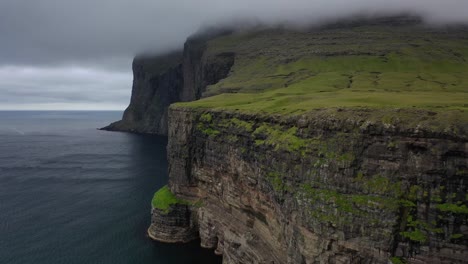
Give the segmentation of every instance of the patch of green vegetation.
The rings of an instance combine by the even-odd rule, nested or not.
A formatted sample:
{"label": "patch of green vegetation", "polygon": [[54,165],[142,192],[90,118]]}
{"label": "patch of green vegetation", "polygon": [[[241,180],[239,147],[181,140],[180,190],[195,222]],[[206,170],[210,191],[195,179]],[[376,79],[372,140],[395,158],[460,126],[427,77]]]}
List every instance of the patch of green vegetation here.
{"label": "patch of green vegetation", "polygon": [[392,141],[387,144],[387,148],[392,149],[396,148],[397,144],[397,143]]}
{"label": "patch of green vegetation", "polygon": [[[444,231],[444,222],[446,218],[442,215],[439,215],[437,220],[434,220],[429,223],[419,217],[417,213],[417,203],[421,202],[421,199],[424,195],[424,188],[418,185],[412,185],[407,187],[400,181],[391,181],[387,178],[380,175],[375,175],[367,178],[362,172],[358,172],[354,182],[359,185],[365,194],[359,194],[343,193],[338,190],[333,190],[319,182],[315,181],[311,183],[301,185],[297,198],[302,200],[309,201],[311,205],[310,213],[313,218],[339,226],[351,224],[358,218],[370,225],[382,222],[382,220],[372,212],[384,211],[397,213],[401,212],[400,235],[411,243],[426,243],[429,236],[438,236],[442,238],[447,236]],[[461,213],[465,212],[465,207],[461,201],[450,205],[446,204],[436,206],[439,210],[443,208],[444,212]],[[451,239],[460,239],[459,235]],[[453,198],[450,194],[447,197]]]}
{"label": "patch of green vegetation", "polygon": [[390,260],[392,264],[405,264],[407,263],[403,258],[399,257],[391,257]]}
{"label": "patch of green vegetation", "polygon": [[220,131],[215,129],[210,126],[206,126],[202,123],[199,123],[196,128],[204,134],[210,137],[214,137],[221,133],[220,132]]}
{"label": "patch of green vegetation", "polygon": [[228,118],[220,120],[217,125],[225,128],[232,129],[230,128],[240,129],[246,132],[251,133],[253,130],[253,123],[248,121],[241,120],[237,118],[233,117],[235,118]]}
{"label": "patch of green vegetation", "polygon": [[451,234],[451,239],[459,239],[463,237],[463,234],[453,234],[452,236]]}
{"label": "patch of green vegetation", "polygon": [[385,195],[395,197],[402,197],[402,191],[401,182],[392,182],[386,177],[380,175],[376,175],[366,178],[360,171],[354,180],[355,182],[360,183],[363,189],[369,193]]}
{"label": "patch of green vegetation", "polygon": [[243,128],[244,130],[248,132],[252,132],[253,128],[253,124],[249,122],[241,120],[236,118],[229,119],[231,120],[229,121],[237,127]]}
{"label": "patch of green vegetation", "polygon": [[243,147],[240,148],[242,154],[244,154],[248,151],[247,148]]}
{"label": "patch of green vegetation", "polygon": [[347,153],[345,153],[337,157],[337,160],[343,162],[350,162],[354,160],[355,158],[354,154],[349,152]]}
{"label": "patch of green vegetation", "polygon": [[274,190],[277,192],[281,192],[283,191],[285,186],[284,185],[283,181],[282,181],[280,173],[276,172],[271,172],[267,174],[267,178],[272,185]]}
{"label": "patch of green vegetation", "polygon": [[274,146],[275,150],[281,149],[293,152],[301,152],[308,144],[308,140],[303,139],[297,136],[297,127],[292,127],[286,130],[282,130],[280,126],[271,126],[270,124],[264,123],[257,128],[253,133],[254,136],[259,137],[266,138],[263,140],[256,140],[255,143],[257,145],[267,144],[268,145]]}
{"label": "patch of green vegetation", "polygon": [[226,137],[227,139],[230,143],[234,143],[238,141],[238,137],[235,135],[229,135]]}
{"label": "patch of green vegetation", "polygon": [[[380,175],[366,176],[361,172],[358,172],[354,180],[364,192],[366,194],[351,194],[341,193],[336,190],[322,189],[320,183],[316,182],[309,184],[301,185],[301,191],[305,198],[309,200],[313,204],[319,204],[323,210],[312,209],[313,217],[336,224],[346,224],[353,219],[350,215],[364,219],[371,224],[375,221],[378,222],[382,219],[371,219],[372,215],[368,210],[383,210],[387,212],[402,210],[402,223],[400,235],[405,238],[414,243],[426,243],[429,235],[444,234],[443,228],[439,226],[437,220],[430,223],[417,218],[416,204],[424,194],[424,188],[417,185],[413,185],[406,187],[401,181],[392,181],[388,178]],[[446,204],[442,207],[446,211],[462,213],[464,210],[464,205],[458,203],[447,206]]]}
{"label": "patch of green vegetation", "polygon": [[[207,53],[213,55],[225,52],[232,52],[236,54],[235,62],[228,77],[207,88],[205,95],[211,96],[198,101],[176,104],[180,106],[203,108],[232,110],[253,113],[275,113],[285,115],[309,113],[314,110],[332,107],[350,109],[374,109],[364,119],[389,125],[405,123],[412,127],[422,125],[435,130],[443,131],[452,129],[457,133],[459,125],[468,123],[468,105],[466,101],[468,90],[468,59],[468,40],[410,27],[400,27],[392,28],[376,26],[360,26],[346,30],[328,29],[312,33],[294,32],[283,30],[265,30],[256,32],[236,33],[211,40],[207,46]],[[336,117],[346,119],[348,114],[354,119],[358,117],[352,113],[330,111]],[[426,117],[413,109],[423,109],[436,114]],[[390,112],[396,108],[402,109],[398,112]]]}
{"label": "patch of green vegetation", "polygon": [[[300,195],[304,196],[313,205],[320,205],[322,210],[312,209],[312,213],[317,217],[323,221],[327,221],[335,224],[344,223],[352,224],[354,217],[360,217],[370,222],[379,220],[375,219],[372,219],[371,215],[365,210],[370,208],[374,209],[394,211],[398,209],[398,200],[393,198],[369,195],[344,194],[334,190],[326,189],[320,189],[319,187],[308,184],[302,184],[300,190]],[[317,185],[321,184],[315,183]]]}
{"label": "patch of green vegetation", "polygon": [[211,114],[209,113],[204,113],[200,115],[199,121],[196,128],[204,134],[210,137],[214,137],[221,133],[220,132],[220,131],[216,129],[214,124],[213,123],[213,118]]}
{"label": "patch of green vegetation", "polygon": [[265,144],[265,140],[261,140],[257,139],[256,141],[255,139],[255,145],[258,146]]}
{"label": "patch of green vegetation", "polygon": [[422,243],[427,241],[427,236],[422,230],[418,229],[415,229],[417,230],[401,232],[400,234],[404,237],[410,239],[411,241],[418,242]]}
{"label": "patch of green vegetation", "polygon": [[442,204],[437,204],[436,207],[439,210],[443,212],[446,212],[458,214],[468,214],[468,207],[465,205],[460,205],[449,203],[446,203]]}
{"label": "patch of green vegetation", "polygon": [[461,110],[463,114],[467,109],[465,99],[468,95],[463,92],[444,93],[422,92],[411,92],[413,93],[395,92],[391,93],[378,91],[364,91],[358,93],[346,90],[334,92],[306,93],[296,94],[285,88],[286,90],[276,90],[253,94],[246,93],[226,94],[222,94],[187,103],[175,103],[178,106],[219,109],[235,110],[252,113],[261,112],[267,113],[290,114],[296,114],[305,113],[312,110],[330,107],[353,108],[367,107],[380,109],[405,108],[411,109],[416,108],[431,110],[438,112],[454,110]]}
{"label": "patch of green vegetation", "polygon": [[164,213],[168,213],[171,206],[177,204],[189,204],[191,203],[187,201],[182,199],[177,198],[170,190],[168,186],[166,185],[157,191],[154,196],[152,200],[152,207],[155,208],[162,210]]}
{"label": "patch of green vegetation", "polygon": [[203,122],[207,123],[211,123],[213,118],[211,114],[209,113],[203,113],[200,117],[200,121]]}
{"label": "patch of green vegetation", "polygon": [[[402,196],[401,201],[401,205],[403,209],[402,224],[402,228],[400,234],[401,236],[410,240],[410,242],[417,243],[423,243],[427,242],[428,236],[438,236],[442,239],[446,239],[449,234],[445,233],[443,227],[447,217],[443,213],[445,212],[462,214],[466,212],[466,206],[462,205],[463,203],[459,201],[455,204],[446,203],[442,204],[436,204],[436,208],[440,211],[437,215],[437,219],[427,222],[419,216],[416,207],[416,203],[427,201],[428,194],[426,190],[420,186],[414,185],[409,188],[409,192]],[[439,202],[443,199],[439,198],[441,194],[445,189],[443,185],[438,188],[432,190],[431,198],[431,202]],[[450,194],[445,194],[446,198],[454,199],[456,195]]]}

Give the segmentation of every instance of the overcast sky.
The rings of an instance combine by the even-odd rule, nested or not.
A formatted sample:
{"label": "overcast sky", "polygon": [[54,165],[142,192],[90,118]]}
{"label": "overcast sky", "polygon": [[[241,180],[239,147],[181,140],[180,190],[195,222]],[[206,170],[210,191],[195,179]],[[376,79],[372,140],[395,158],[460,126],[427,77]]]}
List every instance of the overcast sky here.
{"label": "overcast sky", "polygon": [[131,62],[134,55],[140,52],[149,50],[158,52],[181,47],[186,37],[203,26],[216,24],[228,20],[234,20],[240,17],[255,19],[267,23],[277,23],[286,21],[301,22],[312,22],[327,18],[341,17],[363,12],[368,14],[383,13],[414,12],[433,22],[443,23],[468,22],[468,0],[234,0],[50,0],[0,0],[0,109],[114,109],[123,110],[129,102],[132,81]]}

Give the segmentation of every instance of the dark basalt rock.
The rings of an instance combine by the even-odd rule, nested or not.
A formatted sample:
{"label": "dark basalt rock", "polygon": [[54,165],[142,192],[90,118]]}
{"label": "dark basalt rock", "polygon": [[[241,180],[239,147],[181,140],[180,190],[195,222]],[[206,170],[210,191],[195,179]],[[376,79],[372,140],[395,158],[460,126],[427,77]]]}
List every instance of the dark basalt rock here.
{"label": "dark basalt rock", "polygon": [[[168,135],[169,187],[176,196],[192,204],[199,202],[199,206],[177,204],[170,207],[168,212],[152,208],[152,223],[148,231],[150,238],[165,242],[186,242],[200,237],[202,247],[211,248],[218,254],[223,254],[223,263],[386,263],[403,260],[413,263],[465,263],[468,258],[467,177],[468,167],[467,124],[453,124],[458,129],[446,129],[429,126],[408,126],[372,121],[367,117],[376,109],[339,109],[335,112],[320,108],[302,116],[285,116],[270,114],[251,114],[232,111],[186,108],[168,105],[178,101],[192,101],[209,95],[206,86],[216,83],[228,75],[236,57],[233,52],[207,53],[207,41],[223,32],[200,34],[188,39],[183,51],[166,56],[136,58],[133,65],[134,79],[131,102],[121,121],[112,124],[105,129]],[[377,25],[411,25],[419,23],[419,19],[402,17],[376,20]],[[351,50],[337,51],[318,51],[318,55],[326,56],[367,54]],[[423,109],[401,110],[419,120],[421,115],[429,119],[434,114]],[[344,23],[350,27],[370,22],[364,19]],[[344,24],[336,23],[328,28],[341,28]],[[352,112],[347,118],[339,118],[340,114]],[[458,38],[466,38],[466,34],[459,34]]]}
{"label": "dark basalt rock", "polygon": [[[199,110],[172,106],[169,113],[169,138],[168,151],[170,188],[175,195],[184,199],[202,201],[202,206],[191,209],[191,217],[195,218],[202,246],[214,249],[223,256],[223,263],[387,263],[392,258],[404,258],[410,263],[466,263],[468,256],[467,183],[467,144],[464,135],[455,136],[450,134],[424,132],[417,128],[402,127],[398,129],[377,123],[363,129],[366,113],[355,113],[363,119],[330,122],[318,112],[309,116],[285,119],[231,112]],[[299,151],[289,145],[288,141],[274,141],[272,137],[287,132],[298,124],[300,128],[288,136],[297,140],[309,140],[307,147]],[[275,133],[263,134],[253,132],[260,126],[275,129]],[[237,123],[230,122],[235,117]],[[215,130],[216,134],[208,133]]]}
{"label": "dark basalt rock", "polygon": [[151,213],[152,215],[151,224],[148,230],[148,235],[153,239],[161,242],[172,243],[184,243],[189,242],[198,238],[198,231],[197,226],[188,205],[179,204],[171,205],[171,206],[168,212],[163,211],[154,207]]}
{"label": "dark basalt rock", "polygon": [[180,51],[158,56],[140,56],[135,58],[133,62],[133,71],[134,77],[130,104],[123,114],[122,120],[113,123],[101,129],[103,130],[151,134],[167,135],[168,108],[171,103],[182,101],[193,101],[201,98],[206,86],[216,83],[227,76],[234,62],[235,53],[205,54],[206,41],[227,32],[217,31],[194,36],[188,39],[184,47],[184,52]]}
{"label": "dark basalt rock", "polygon": [[181,64],[182,58],[182,52],[175,52],[161,56],[143,56],[135,58],[132,65],[134,76],[132,94],[130,104],[123,114],[122,120],[113,123],[106,127],[102,128],[103,130],[118,131],[125,131],[137,133],[160,134],[167,134],[167,107],[172,103],[180,101],[180,93],[183,88],[182,68]]}

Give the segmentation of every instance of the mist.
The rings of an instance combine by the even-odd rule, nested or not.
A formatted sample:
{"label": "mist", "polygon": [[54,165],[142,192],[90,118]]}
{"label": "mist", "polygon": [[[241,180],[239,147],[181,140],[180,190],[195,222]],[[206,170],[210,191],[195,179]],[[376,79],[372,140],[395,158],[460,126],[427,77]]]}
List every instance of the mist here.
{"label": "mist", "polygon": [[[147,50],[156,53],[181,48],[187,36],[204,27],[248,20],[268,25],[283,23],[307,25],[348,17],[356,14],[372,16],[408,13],[420,16],[428,23],[440,25],[456,23],[468,23],[468,1],[464,0],[385,0],[241,0],[235,1],[205,0],[191,1],[187,0],[171,1],[141,0],[83,0],[79,1],[63,0],[1,0],[0,5],[0,91],[3,95],[0,99],[0,109],[20,109],[32,106],[57,109],[79,107],[83,105],[123,109],[129,101],[131,80],[131,59],[137,54]],[[81,78],[89,82],[84,86]],[[83,78],[82,72],[90,73]],[[89,87],[81,89],[77,87]]]}

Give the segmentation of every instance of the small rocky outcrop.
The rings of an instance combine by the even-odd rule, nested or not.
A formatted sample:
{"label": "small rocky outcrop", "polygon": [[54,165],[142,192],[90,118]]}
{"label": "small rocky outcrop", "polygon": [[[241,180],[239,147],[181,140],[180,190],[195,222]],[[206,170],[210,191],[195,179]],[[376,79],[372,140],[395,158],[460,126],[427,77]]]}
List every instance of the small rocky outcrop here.
{"label": "small rocky outcrop", "polygon": [[194,221],[189,205],[179,204],[173,204],[167,212],[157,208],[152,208],[151,213],[151,224],[148,230],[149,237],[160,242],[171,243],[186,243],[198,238],[198,229]]}
{"label": "small rocky outcrop", "polygon": [[173,194],[167,186],[165,186],[158,190],[155,194],[152,201],[152,208],[151,212],[152,216],[151,220],[151,224],[148,230],[148,236],[155,240],[168,243],[185,243],[198,238],[198,230],[196,222],[196,219],[191,212],[192,211],[191,207],[196,206],[187,200],[180,199],[173,195]]}

